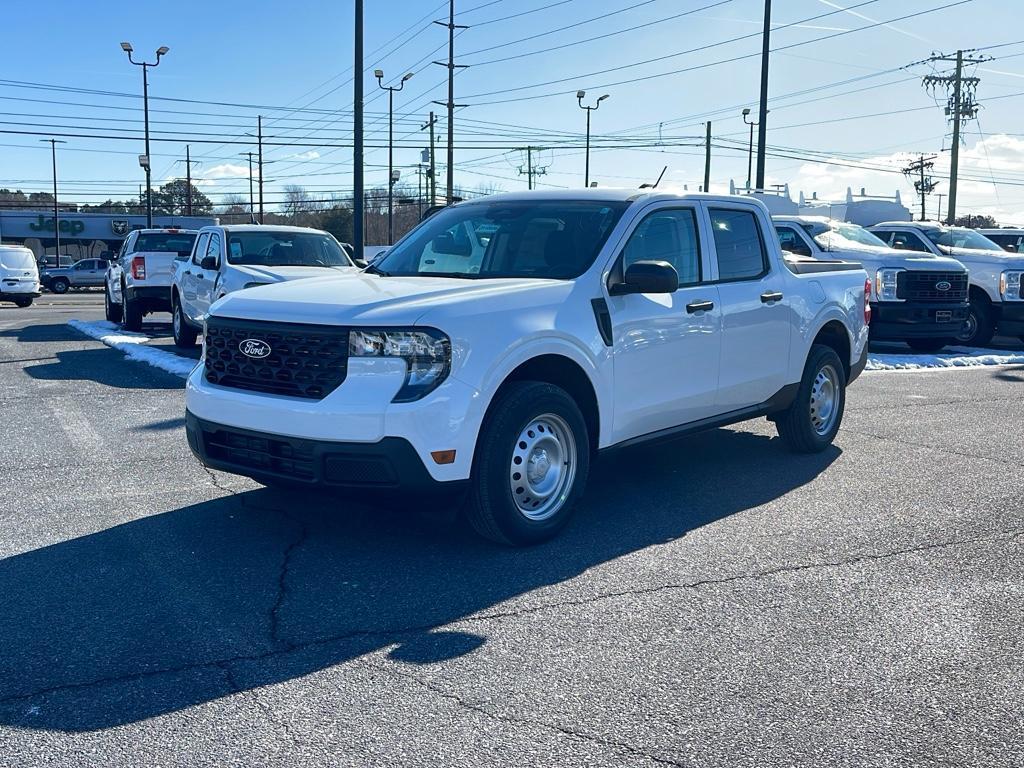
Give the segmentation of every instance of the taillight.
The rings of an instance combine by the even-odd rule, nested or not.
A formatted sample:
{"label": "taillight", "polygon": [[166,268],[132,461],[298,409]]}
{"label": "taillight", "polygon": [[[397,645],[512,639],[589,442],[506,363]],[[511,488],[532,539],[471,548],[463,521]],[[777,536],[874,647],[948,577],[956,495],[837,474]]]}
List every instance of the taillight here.
{"label": "taillight", "polygon": [[134,279],[143,280],[146,278],[146,270],[144,257],[139,256],[132,258],[131,267],[131,272]]}
{"label": "taillight", "polygon": [[871,289],[871,283],[870,279],[866,279],[864,285],[864,321],[866,325],[869,325],[871,320],[870,293]]}

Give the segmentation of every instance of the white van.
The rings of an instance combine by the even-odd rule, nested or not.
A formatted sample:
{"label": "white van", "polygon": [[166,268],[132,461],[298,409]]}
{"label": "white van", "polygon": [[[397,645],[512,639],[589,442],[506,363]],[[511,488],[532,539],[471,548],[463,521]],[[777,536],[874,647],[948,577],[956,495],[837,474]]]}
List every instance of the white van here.
{"label": "white van", "polygon": [[37,263],[31,250],[23,246],[8,244],[0,244],[0,301],[10,301],[23,308],[30,306],[35,298],[41,295]]}

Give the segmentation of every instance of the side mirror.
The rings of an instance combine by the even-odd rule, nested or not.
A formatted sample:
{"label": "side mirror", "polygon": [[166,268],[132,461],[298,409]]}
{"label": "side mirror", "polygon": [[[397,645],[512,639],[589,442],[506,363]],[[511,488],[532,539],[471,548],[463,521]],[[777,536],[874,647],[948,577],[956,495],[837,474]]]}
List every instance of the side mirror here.
{"label": "side mirror", "polygon": [[200,263],[200,267],[205,270],[216,270],[219,265],[217,256],[208,255],[203,257]]}
{"label": "side mirror", "polygon": [[626,269],[623,282],[610,287],[609,292],[613,295],[621,295],[633,293],[673,293],[679,288],[678,272],[668,261],[658,260],[642,260],[633,263]]}
{"label": "side mirror", "polygon": [[898,250],[904,250],[906,247],[904,242],[900,241],[896,241],[892,243],[891,248]]}
{"label": "side mirror", "polygon": [[456,242],[454,236],[449,232],[443,232],[434,238],[431,243],[431,248],[435,254],[439,254],[463,256],[467,257],[472,255],[472,248],[468,241],[463,244]]}

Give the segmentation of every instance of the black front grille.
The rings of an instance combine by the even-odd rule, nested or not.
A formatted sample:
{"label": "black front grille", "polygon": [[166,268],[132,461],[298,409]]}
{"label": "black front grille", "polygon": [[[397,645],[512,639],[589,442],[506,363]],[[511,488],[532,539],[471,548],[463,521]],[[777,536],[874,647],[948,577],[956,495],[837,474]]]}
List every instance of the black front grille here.
{"label": "black front grille", "polygon": [[202,432],[207,453],[212,458],[251,469],[289,477],[299,480],[310,481],[315,479],[316,457],[311,443],[255,436],[226,429]]}
{"label": "black front grille", "polygon": [[[965,301],[968,295],[968,275],[963,272],[932,272],[904,271],[897,274],[897,297],[909,301],[919,301],[959,303]],[[944,283],[948,283],[950,287],[946,290],[940,290],[937,286]]]}
{"label": "black front grille", "polygon": [[[325,326],[252,321],[210,317],[207,321],[205,344],[205,377],[210,383],[247,390],[312,399],[321,399],[341,385],[347,373],[349,329]],[[244,355],[240,346],[249,341],[263,342],[270,351],[263,358]]]}

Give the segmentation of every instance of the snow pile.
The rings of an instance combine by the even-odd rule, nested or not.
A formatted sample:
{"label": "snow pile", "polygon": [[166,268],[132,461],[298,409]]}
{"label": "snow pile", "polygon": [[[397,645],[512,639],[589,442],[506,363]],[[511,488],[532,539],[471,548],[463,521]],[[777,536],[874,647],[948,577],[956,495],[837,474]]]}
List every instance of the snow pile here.
{"label": "snow pile", "polygon": [[89,322],[72,319],[67,324],[82,333],[124,353],[128,358],[142,362],[184,378],[188,376],[198,363],[194,359],[184,358],[166,351],[145,346],[150,339],[145,334],[128,332],[121,329],[115,324],[105,321]]}
{"label": "snow pile", "polygon": [[873,371],[914,370],[960,368],[974,368],[984,366],[1024,364],[1024,353],[962,347],[952,347],[949,352],[938,354],[869,354],[866,370]]}

